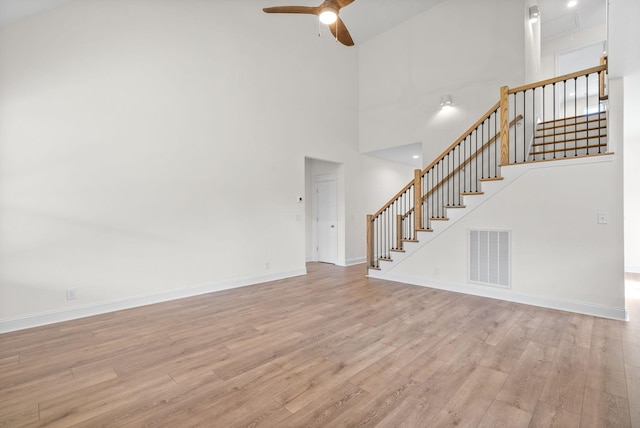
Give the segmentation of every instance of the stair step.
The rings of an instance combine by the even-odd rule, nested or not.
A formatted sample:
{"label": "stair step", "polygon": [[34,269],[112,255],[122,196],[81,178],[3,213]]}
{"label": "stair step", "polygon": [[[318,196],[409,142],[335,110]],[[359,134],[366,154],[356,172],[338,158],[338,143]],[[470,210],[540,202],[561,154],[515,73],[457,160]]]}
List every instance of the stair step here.
{"label": "stair step", "polygon": [[433,229],[429,228],[425,229],[418,229],[415,231],[420,232],[433,232]]}
{"label": "stair step", "polygon": [[602,112],[598,113],[592,113],[590,114],[556,119],[539,123],[538,126],[541,129],[551,129],[555,127],[569,126],[573,126],[575,124],[583,124],[601,121],[606,121],[606,112]]}
{"label": "stair step", "polygon": [[433,217],[429,219],[432,221],[449,221],[449,218],[445,218],[443,217],[441,218],[437,217]]}
{"label": "stair step", "polygon": [[600,126],[602,127],[584,129],[570,130],[565,130],[557,132],[548,133],[544,133],[540,134],[540,131],[536,131],[535,139],[538,140],[538,139],[553,138],[558,136],[569,135],[576,135],[591,134],[594,136],[606,135],[607,126]]}
{"label": "stair step", "polygon": [[479,181],[482,182],[496,181],[503,180],[503,177],[489,177],[487,178],[480,178]]}
{"label": "stair step", "polygon": [[590,121],[580,122],[565,123],[561,122],[555,123],[552,125],[541,123],[538,124],[536,128],[536,132],[559,132],[556,130],[566,128],[564,129],[570,128],[572,131],[576,129],[581,130],[604,128],[607,126],[607,121],[604,119],[595,119]]}
{"label": "stair step", "polygon": [[483,192],[462,192],[461,195],[464,196],[482,195],[485,193]]}
{"label": "stair step", "polygon": [[391,262],[394,260],[391,258],[385,257],[381,257],[377,259],[380,261]]}
{"label": "stair step", "polygon": [[444,208],[448,209],[465,208],[467,207],[463,205],[458,205],[456,206],[445,206]]}
{"label": "stair step", "polygon": [[563,143],[567,141],[577,141],[594,140],[598,139],[607,138],[607,133],[602,134],[592,135],[587,134],[586,136],[576,137],[574,133],[572,132],[565,134],[559,134],[557,136],[564,135],[564,138],[559,139],[557,138],[553,139],[553,135],[548,135],[544,137],[536,137],[536,140],[548,138],[552,141],[544,141],[540,143],[533,143],[532,146],[544,146],[548,144],[558,144]]}
{"label": "stair step", "polygon": [[553,149],[538,151],[532,151],[530,155],[538,155],[554,153],[565,152],[575,152],[581,150],[593,149],[597,149],[602,147],[606,147],[608,145],[605,143],[603,144],[588,145],[573,147],[561,148]]}
{"label": "stair step", "polygon": [[394,248],[390,249],[390,251],[395,252],[405,252],[405,250],[403,249],[397,249]]}
{"label": "stair step", "polygon": [[400,241],[405,242],[420,242],[416,239],[403,239]]}

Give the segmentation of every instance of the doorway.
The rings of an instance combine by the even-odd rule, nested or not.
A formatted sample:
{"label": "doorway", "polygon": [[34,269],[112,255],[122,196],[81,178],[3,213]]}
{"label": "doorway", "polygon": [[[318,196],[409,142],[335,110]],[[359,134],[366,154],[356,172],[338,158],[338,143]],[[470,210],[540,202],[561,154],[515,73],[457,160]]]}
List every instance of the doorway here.
{"label": "doorway", "polygon": [[345,262],[345,239],[346,231],[344,189],[344,165],[340,163],[307,157],[305,157],[305,192],[307,204],[305,204],[306,244],[305,256],[307,262],[325,262],[343,266]]}
{"label": "doorway", "polygon": [[338,226],[337,221],[337,193],[336,176],[332,174],[327,175],[319,175],[315,177],[316,213],[317,249],[317,261],[322,262],[336,264],[337,260]]}

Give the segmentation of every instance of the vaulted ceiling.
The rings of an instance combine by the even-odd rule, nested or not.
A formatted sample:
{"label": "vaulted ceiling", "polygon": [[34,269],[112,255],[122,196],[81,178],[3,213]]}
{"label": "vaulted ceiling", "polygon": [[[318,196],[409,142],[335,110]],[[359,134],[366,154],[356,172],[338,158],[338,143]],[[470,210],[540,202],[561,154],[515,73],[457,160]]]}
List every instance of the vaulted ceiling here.
{"label": "vaulted ceiling", "polygon": [[[348,27],[356,43],[362,43],[446,0],[359,0],[341,10],[341,16]],[[537,0],[541,11],[542,35],[543,40],[551,40],[592,26],[604,24],[605,10],[605,0],[580,0],[576,7],[568,9],[566,0]],[[69,2],[82,0],[1,0],[0,5],[0,28],[35,14],[43,13]],[[255,2],[257,13],[263,7],[279,5],[298,5],[313,6],[319,4],[321,0],[242,0]]]}

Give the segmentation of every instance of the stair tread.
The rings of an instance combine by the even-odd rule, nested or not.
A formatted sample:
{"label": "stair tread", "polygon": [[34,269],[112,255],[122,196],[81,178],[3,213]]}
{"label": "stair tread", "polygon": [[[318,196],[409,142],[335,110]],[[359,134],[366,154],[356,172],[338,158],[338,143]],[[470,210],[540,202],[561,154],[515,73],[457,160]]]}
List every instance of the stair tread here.
{"label": "stair tread", "polygon": [[[549,144],[554,144],[563,143],[566,141],[576,141],[593,140],[603,138],[607,138],[607,134],[589,135],[582,137],[566,138],[567,135],[570,136],[574,133],[572,131],[571,133],[565,134],[565,138],[560,140],[556,139],[552,141],[546,141],[542,143],[533,143],[532,146],[543,146]],[[547,135],[545,138],[554,137],[551,135]],[[536,137],[536,141],[540,138]]]}
{"label": "stair tread", "polygon": [[418,229],[415,231],[422,232],[433,232],[433,229],[429,228],[425,229]]}
{"label": "stair tread", "polygon": [[531,155],[538,155],[551,153],[566,152],[574,152],[580,150],[592,149],[596,149],[602,147],[606,147],[607,145],[605,142],[604,144],[586,145],[582,146],[578,146],[563,148],[551,149],[539,151],[531,151]]}
{"label": "stair tread", "polygon": [[600,153],[591,153],[588,155],[584,154],[575,156],[573,155],[569,156],[555,157],[548,157],[544,159],[538,158],[540,159],[534,159],[519,163],[520,164],[534,163],[545,162],[550,162],[566,160],[580,158],[584,158],[598,156],[610,156],[615,154],[615,152],[602,152]]}
{"label": "stair tread", "polygon": [[578,122],[564,123],[562,120],[557,122],[553,125],[549,127],[549,124],[542,123],[538,123],[536,127],[536,131],[552,131],[556,129],[563,128],[575,128],[590,129],[607,128],[607,121],[604,119],[594,119],[589,121]]}
{"label": "stair tread", "polygon": [[503,177],[489,177],[485,178],[480,178],[479,180],[480,182],[489,181],[498,181],[503,180]]}
{"label": "stair tread", "polygon": [[450,209],[449,208],[453,209],[460,208],[466,208],[466,206],[462,205],[459,205],[455,206],[445,206],[444,208]]}
{"label": "stair tread", "polygon": [[441,218],[435,217],[431,217],[430,220],[433,221],[449,221],[449,218],[439,217]]}
{"label": "stair tread", "polygon": [[[551,129],[552,128],[545,125],[562,124],[559,126],[571,125],[576,124],[583,124],[592,122],[605,121],[607,120],[606,112],[601,112],[599,113],[593,113],[586,115],[570,116],[565,118],[561,118],[548,121],[541,122],[537,125],[541,128]],[[567,123],[567,121],[575,121],[572,123]],[[579,119],[586,119],[584,120],[577,120]]]}
{"label": "stair tread", "polygon": [[485,193],[483,192],[462,192],[461,195],[464,196],[478,195],[482,195]]}
{"label": "stair tread", "polygon": [[604,127],[584,129],[572,130],[561,131],[549,133],[544,133],[542,134],[536,131],[535,139],[551,138],[566,135],[589,134],[601,135],[606,132],[607,128],[605,125]]}

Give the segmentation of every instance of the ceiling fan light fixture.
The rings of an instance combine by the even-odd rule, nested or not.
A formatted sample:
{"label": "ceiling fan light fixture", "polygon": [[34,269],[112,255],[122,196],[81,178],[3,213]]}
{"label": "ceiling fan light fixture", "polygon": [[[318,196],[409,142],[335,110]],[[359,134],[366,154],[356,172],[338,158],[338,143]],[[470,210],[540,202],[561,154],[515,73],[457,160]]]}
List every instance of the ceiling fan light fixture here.
{"label": "ceiling fan light fixture", "polygon": [[319,15],[319,20],[324,24],[328,25],[332,24],[337,20],[338,14],[337,10],[332,7],[326,7],[324,8],[323,8]]}

